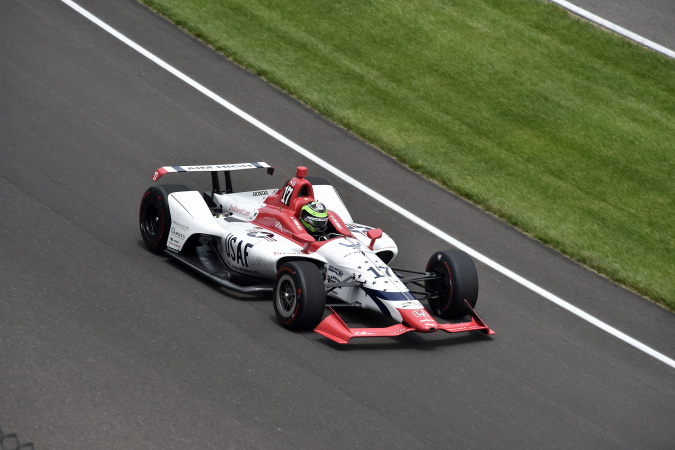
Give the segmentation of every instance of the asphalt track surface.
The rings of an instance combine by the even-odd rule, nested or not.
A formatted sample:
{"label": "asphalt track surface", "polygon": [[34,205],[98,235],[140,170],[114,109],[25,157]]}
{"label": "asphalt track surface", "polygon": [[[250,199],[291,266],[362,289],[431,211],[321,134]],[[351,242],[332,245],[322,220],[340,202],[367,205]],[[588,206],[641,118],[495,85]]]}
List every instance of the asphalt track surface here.
{"label": "asphalt track surface", "polygon": [[567,0],[573,4],[617,25],[669,49],[675,51],[675,2],[670,0]]}
{"label": "asphalt track surface", "polygon": [[[235,177],[235,188],[280,187],[298,165],[307,165],[311,175],[332,176],[232,114],[96,27],[59,1],[15,0],[0,2],[0,218],[0,427],[41,448],[465,448],[672,448],[675,438],[675,370],[587,323],[483,265],[477,264],[481,286],[477,312],[498,333],[491,338],[483,335],[409,334],[393,339],[362,340],[342,347],[314,333],[289,333],[276,324],[270,300],[235,297],[142,247],[137,222],[139,200],[157,166],[182,164],[266,161],[277,167],[274,177],[262,175],[253,181]],[[491,258],[671,358],[675,357],[675,315],[583,268],[415,174],[233,64],[132,0],[113,2],[80,1],[81,5],[116,29],[279,132]],[[398,265],[422,269],[431,253],[448,245],[343,182],[332,179],[356,221],[380,226],[400,243]],[[167,180],[198,188],[208,185],[208,177],[167,175]],[[344,314],[351,324],[381,324],[377,315],[357,311]]]}

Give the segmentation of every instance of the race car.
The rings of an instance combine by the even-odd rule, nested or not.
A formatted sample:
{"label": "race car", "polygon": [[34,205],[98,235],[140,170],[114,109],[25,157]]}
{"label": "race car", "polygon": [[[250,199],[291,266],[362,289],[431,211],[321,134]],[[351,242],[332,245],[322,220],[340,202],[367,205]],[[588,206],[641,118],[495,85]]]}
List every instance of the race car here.
{"label": "race car", "polygon": [[[193,166],[168,166],[157,169],[152,178],[155,182],[168,173],[211,172],[211,191],[198,192],[181,185],[155,185],[145,191],[140,205],[139,224],[144,243],[151,252],[165,255],[181,263],[221,286],[240,294],[271,294],[276,317],[283,327],[294,330],[312,330],[342,345],[354,338],[396,336],[409,332],[431,333],[440,330],[451,333],[479,330],[486,334],[495,334],[474,312],[478,291],[477,271],[469,255],[459,250],[440,251],[432,254],[424,271],[390,267],[398,252],[395,242],[379,228],[355,223],[334,187],[325,178],[307,177],[307,167],[298,166],[295,175],[279,189],[263,189],[234,193],[231,173],[264,168],[272,176],[275,168],[264,162],[248,163]],[[393,325],[381,328],[349,328],[335,310],[341,307],[363,308],[381,313],[391,319]],[[470,320],[451,323],[437,320],[431,315],[455,322],[467,316]],[[424,308],[420,300],[428,301],[431,313]],[[327,307],[330,314],[323,318]],[[225,190],[220,189],[224,178]]]}

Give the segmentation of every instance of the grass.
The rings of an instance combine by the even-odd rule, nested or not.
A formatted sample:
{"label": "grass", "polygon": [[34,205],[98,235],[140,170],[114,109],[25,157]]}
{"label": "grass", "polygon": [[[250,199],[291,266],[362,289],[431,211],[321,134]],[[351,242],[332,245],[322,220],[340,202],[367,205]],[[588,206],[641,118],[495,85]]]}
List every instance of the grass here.
{"label": "grass", "polygon": [[342,0],[142,0],[223,53],[411,167],[589,267],[675,311],[675,61],[570,16],[556,5],[537,0],[362,0],[358,2]]}

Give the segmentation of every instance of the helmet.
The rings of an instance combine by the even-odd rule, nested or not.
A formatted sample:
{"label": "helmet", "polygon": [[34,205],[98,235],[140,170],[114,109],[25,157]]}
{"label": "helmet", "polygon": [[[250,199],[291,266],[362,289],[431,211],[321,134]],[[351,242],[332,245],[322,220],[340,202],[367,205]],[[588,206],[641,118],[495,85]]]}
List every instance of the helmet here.
{"label": "helmet", "polygon": [[300,221],[307,230],[311,233],[323,233],[327,230],[328,217],[327,210],[324,204],[316,201],[312,201],[303,206],[300,213]]}

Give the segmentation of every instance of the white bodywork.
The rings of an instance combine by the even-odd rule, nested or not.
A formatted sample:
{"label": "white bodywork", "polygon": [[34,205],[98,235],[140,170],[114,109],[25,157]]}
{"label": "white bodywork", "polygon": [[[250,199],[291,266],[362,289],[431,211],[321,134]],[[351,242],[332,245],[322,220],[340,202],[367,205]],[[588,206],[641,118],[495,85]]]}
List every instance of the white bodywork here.
{"label": "white bodywork", "polygon": [[[303,247],[288,237],[289,232],[277,221],[276,228],[259,226],[254,222],[266,197],[276,193],[278,189],[265,189],[256,191],[228,194],[214,194],[213,201],[223,211],[215,214],[211,211],[200,193],[196,191],[177,192],[169,195],[169,205],[172,221],[167,246],[170,251],[180,252],[189,238],[194,235],[208,235],[216,237],[218,255],[231,270],[241,274],[270,279],[274,278],[280,265],[287,260],[314,260],[323,270],[326,284],[357,281],[360,286],[337,287],[326,293],[345,302],[381,312],[401,323],[401,315],[397,309],[419,309],[424,307],[414,297],[378,254],[387,256],[388,261],[393,260],[398,252],[397,246],[389,236],[383,233],[375,242],[372,251],[369,247],[371,240],[365,235],[371,227],[353,223],[350,214],[334,188],[329,185],[314,185],[314,197],[325,204],[331,213],[339,215],[355,238],[345,236],[332,239],[311,252],[303,253]],[[296,227],[301,231],[302,227],[297,219],[293,219]]]}

